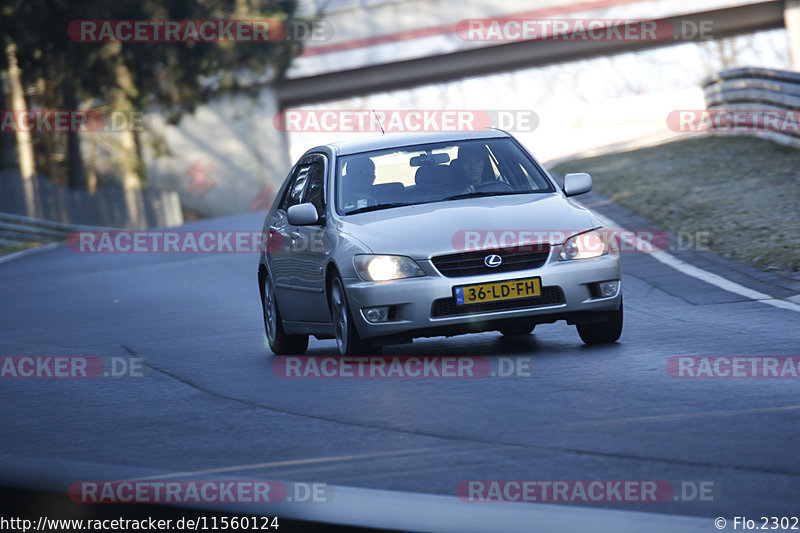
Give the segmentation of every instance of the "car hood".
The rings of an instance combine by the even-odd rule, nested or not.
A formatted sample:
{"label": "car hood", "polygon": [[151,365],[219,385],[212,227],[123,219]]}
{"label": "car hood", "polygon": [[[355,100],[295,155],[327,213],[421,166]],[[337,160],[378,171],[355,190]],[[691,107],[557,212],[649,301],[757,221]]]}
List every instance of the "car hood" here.
{"label": "car hood", "polygon": [[418,259],[426,259],[432,256],[455,251],[480,249],[513,245],[517,242],[546,242],[559,245],[570,235],[597,227],[598,223],[590,211],[576,205],[559,194],[529,194],[473,198],[393,208],[343,217],[340,230],[367,246],[373,253],[406,255]]}

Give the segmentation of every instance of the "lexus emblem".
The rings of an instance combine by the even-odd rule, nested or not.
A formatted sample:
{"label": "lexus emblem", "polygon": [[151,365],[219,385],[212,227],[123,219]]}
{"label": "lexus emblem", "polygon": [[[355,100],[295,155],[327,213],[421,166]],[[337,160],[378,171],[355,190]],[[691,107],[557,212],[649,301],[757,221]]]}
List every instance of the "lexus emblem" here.
{"label": "lexus emblem", "polygon": [[485,256],[484,261],[485,265],[490,268],[495,268],[501,265],[502,261],[502,257],[497,254],[492,254]]}

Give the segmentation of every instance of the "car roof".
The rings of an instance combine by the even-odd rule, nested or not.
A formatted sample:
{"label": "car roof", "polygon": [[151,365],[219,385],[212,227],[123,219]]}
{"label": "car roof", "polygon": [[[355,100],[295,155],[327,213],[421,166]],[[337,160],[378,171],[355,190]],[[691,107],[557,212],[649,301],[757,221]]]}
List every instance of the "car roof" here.
{"label": "car roof", "polygon": [[[506,138],[511,136],[502,130],[490,129],[479,131],[472,131],[424,133],[396,133],[357,138],[333,143],[326,145],[341,155],[346,155],[375,150],[380,150],[420,144],[491,138]],[[318,151],[320,147],[309,150],[309,152]]]}

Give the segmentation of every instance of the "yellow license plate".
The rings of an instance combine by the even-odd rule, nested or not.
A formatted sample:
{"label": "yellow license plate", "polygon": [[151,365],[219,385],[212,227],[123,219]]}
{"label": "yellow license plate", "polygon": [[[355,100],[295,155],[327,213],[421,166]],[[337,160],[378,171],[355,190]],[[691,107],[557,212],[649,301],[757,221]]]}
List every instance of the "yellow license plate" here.
{"label": "yellow license plate", "polygon": [[461,305],[539,296],[541,295],[541,281],[539,277],[521,279],[454,287],[454,295],[457,304]]}

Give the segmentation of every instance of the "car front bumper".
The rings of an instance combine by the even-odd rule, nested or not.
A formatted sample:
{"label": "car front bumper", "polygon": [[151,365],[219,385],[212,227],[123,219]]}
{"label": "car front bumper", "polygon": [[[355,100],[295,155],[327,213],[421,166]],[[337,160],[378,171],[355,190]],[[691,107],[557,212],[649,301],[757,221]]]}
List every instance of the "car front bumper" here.
{"label": "car front bumper", "polygon": [[[566,316],[587,316],[591,313],[602,313],[618,309],[621,298],[621,284],[614,296],[600,297],[592,290],[596,283],[621,279],[619,255],[608,255],[590,259],[567,261],[557,261],[559,247],[554,247],[546,263],[538,268],[509,272],[462,277],[445,277],[438,272],[430,261],[417,261],[427,276],[383,282],[367,282],[357,278],[343,279],[351,312],[359,334],[363,338],[402,336],[412,337],[495,329],[497,323],[518,319],[547,322]],[[517,279],[535,277],[541,278],[542,298],[520,300],[506,300],[496,305],[476,304],[472,306],[456,306],[453,296],[453,288],[458,286]],[[364,308],[387,307],[391,308],[389,320],[383,322],[370,322],[365,318]]]}

